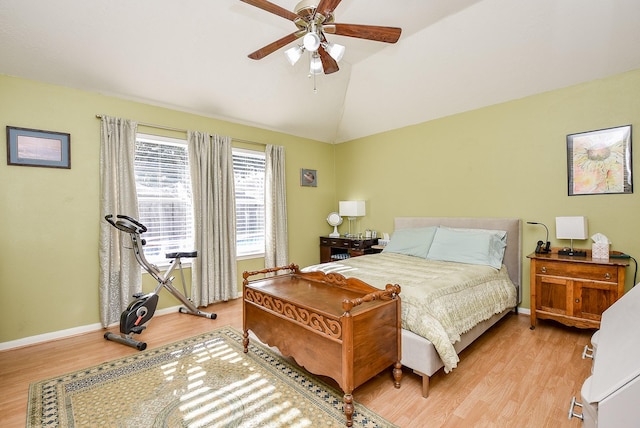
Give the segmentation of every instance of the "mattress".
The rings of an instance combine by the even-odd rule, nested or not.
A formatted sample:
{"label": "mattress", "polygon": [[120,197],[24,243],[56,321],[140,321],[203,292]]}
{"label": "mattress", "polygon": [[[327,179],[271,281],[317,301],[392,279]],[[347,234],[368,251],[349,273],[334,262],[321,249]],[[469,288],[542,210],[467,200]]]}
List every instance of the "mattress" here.
{"label": "mattress", "polygon": [[306,267],[302,271],[321,271],[325,273],[335,272],[347,277],[355,277],[377,288],[383,289],[388,283],[401,285],[402,315],[402,327],[432,342],[444,364],[444,369],[447,373],[457,366],[459,359],[453,345],[460,340],[460,336],[482,321],[517,305],[517,289],[508,276],[507,268],[503,265],[500,270],[488,266],[431,260],[401,254],[384,252],[379,254],[366,255],[336,262],[315,265]]}

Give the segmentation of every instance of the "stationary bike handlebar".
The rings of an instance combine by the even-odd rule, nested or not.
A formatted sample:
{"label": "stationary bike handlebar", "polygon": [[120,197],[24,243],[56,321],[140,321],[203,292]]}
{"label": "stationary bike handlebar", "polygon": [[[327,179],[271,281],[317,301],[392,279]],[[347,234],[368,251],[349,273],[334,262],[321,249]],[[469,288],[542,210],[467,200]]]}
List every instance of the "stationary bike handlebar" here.
{"label": "stationary bike handlebar", "polygon": [[115,217],[119,220],[113,221],[113,214],[105,215],[105,220],[114,227],[129,234],[132,242],[135,257],[139,264],[160,283],[166,281],[166,278],[162,278],[161,273],[158,267],[148,261],[144,254],[143,247],[146,243],[144,239],[141,238],[141,234],[147,231],[147,228],[137,220],[128,216],[119,214]]}
{"label": "stationary bike handlebar", "polygon": [[113,214],[105,215],[105,220],[113,226],[122,231],[129,233],[141,234],[147,231],[147,228],[142,224],[136,220],[128,216],[124,215],[117,215],[118,220],[114,222],[113,219]]}

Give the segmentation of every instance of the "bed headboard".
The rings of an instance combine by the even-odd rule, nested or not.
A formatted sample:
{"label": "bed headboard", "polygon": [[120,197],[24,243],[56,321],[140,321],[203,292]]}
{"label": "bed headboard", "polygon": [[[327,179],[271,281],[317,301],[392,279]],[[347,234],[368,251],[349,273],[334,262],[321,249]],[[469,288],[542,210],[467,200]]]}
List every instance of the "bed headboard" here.
{"label": "bed headboard", "polygon": [[441,226],[465,228],[490,229],[507,231],[507,245],[505,250],[504,263],[508,270],[509,276],[518,289],[518,303],[521,303],[522,289],[522,224],[521,219],[513,218],[474,218],[452,217],[398,217],[394,219],[394,225],[395,229],[402,229],[432,226]]}

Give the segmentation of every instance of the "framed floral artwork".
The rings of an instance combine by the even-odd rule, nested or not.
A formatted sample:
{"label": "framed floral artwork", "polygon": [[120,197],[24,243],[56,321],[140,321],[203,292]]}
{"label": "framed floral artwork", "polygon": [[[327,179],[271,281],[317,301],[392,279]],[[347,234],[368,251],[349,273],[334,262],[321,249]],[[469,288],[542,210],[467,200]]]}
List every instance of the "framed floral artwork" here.
{"label": "framed floral artwork", "polygon": [[616,127],[567,135],[568,189],[569,196],[582,195],[609,194],[633,193],[632,178],[632,164],[631,157],[632,129],[631,125]]}

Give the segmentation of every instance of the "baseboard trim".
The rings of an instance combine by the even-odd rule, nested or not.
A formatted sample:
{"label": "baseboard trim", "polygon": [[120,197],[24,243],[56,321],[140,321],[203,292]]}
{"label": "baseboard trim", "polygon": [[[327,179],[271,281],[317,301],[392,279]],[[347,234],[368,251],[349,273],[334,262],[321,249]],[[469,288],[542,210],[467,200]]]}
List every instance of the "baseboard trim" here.
{"label": "baseboard trim", "polygon": [[[38,335],[1,343],[0,344],[0,351],[2,351],[24,347],[44,342],[66,338],[74,336],[98,331],[103,329],[100,323],[87,325]],[[180,305],[168,308],[157,310],[154,316],[159,316],[178,311]],[[518,313],[523,314],[530,315],[530,309],[518,307]],[[108,326],[111,327],[117,325],[117,323]]]}
{"label": "baseboard trim", "polygon": [[[21,348],[49,341],[62,339],[83,334],[104,330],[100,323],[93,324],[42,334],[0,343],[0,351]],[[170,313],[177,312],[180,306],[176,306],[167,308],[160,309],[155,312],[154,316],[161,316]],[[114,323],[108,327],[112,327],[118,325],[118,323]]]}

